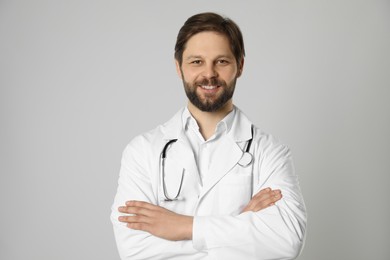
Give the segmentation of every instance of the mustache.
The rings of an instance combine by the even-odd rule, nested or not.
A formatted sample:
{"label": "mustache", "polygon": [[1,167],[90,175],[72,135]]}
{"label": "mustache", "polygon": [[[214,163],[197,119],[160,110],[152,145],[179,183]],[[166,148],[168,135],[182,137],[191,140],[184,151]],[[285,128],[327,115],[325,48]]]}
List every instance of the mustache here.
{"label": "mustache", "polygon": [[219,86],[226,87],[226,82],[222,80],[220,80],[216,78],[212,78],[208,79],[204,79],[200,81],[195,82],[195,85],[198,86],[198,85],[205,86]]}

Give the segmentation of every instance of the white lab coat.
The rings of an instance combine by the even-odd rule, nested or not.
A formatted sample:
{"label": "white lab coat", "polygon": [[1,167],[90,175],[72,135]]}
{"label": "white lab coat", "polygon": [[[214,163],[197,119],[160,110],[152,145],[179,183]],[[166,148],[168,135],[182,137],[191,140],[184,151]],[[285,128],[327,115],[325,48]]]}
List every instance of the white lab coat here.
{"label": "white lab coat", "polygon": [[[306,212],[297,177],[295,174],[289,149],[274,138],[255,127],[251,149],[254,159],[253,163],[246,168],[237,164],[241,159],[245,145],[251,137],[251,123],[241,111],[237,109],[231,130],[221,139],[216,151],[217,156],[212,162],[209,179],[202,186],[194,156],[183,130],[182,115],[183,110],[179,111],[171,120],[152,131],[134,138],[123,152],[118,188],[112,209],[111,219],[119,252],[122,259],[219,259],[223,260],[234,259],[256,260],[275,259],[293,259],[300,253],[304,240],[306,225]],[[194,216],[193,241],[169,241],[155,237],[147,232],[131,230],[117,220],[120,214],[117,209],[128,200],[146,201],[161,206],[178,213]],[[257,212],[239,213],[255,193],[266,187],[282,190],[283,198],[275,205]],[[160,158],[163,147],[170,139],[179,139],[167,150],[166,181],[167,189],[171,197],[176,195],[183,169],[184,177],[179,201],[165,202],[161,185]]]}

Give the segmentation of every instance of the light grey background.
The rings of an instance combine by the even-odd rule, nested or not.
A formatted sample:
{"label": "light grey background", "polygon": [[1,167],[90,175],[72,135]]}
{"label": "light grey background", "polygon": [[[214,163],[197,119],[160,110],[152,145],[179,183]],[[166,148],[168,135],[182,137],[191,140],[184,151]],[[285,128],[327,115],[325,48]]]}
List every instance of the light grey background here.
{"label": "light grey background", "polygon": [[357,1],[175,1],[58,1],[0,0],[0,259],[4,260],[73,259],[118,259],[109,217],[110,208],[116,189],[121,152],[132,137],[166,121],[186,102],[181,82],[176,75],[173,59],[173,48],[178,30],[188,17],[198,12],[213,11],[229,16],[238,23],[244,33],[247,55],[244,73],[237,86],[235,102],[258,126],[280,138],[292,148],[309,215],[306,245],[300,260],[356,259],[390,259],[389,151],[390,139],[390,2],[377,0]]}

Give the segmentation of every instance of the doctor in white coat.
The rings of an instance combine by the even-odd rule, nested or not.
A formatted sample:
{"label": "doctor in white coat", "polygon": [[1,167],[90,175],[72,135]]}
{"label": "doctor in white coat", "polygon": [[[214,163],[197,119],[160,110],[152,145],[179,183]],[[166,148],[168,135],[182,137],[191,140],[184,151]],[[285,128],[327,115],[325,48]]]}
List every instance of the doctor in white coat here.
{"label": "doctor in white coat", "polygon": [[259,259],[295,259],[303,247],[306,225],[306,211],[289,149],[272,136],[261,131],[233,104],[232,98],[237,79],[242,73],[245,53],[241,32],[233,21],[213,13],[201,13],[189,18],[179,32],[175,48],[176,67],[189,100],[187,106],[179,111],[171,120],[151,131],[133,139],[123,153],[117,193],[112,208],[111,219],[118,248],[121,259]]}

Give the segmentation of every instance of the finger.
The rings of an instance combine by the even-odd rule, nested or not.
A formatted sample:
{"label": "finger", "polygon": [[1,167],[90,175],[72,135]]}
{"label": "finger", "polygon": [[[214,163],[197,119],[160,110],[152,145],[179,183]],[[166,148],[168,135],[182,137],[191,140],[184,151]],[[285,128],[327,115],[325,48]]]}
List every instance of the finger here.
{"label": "finger", "polygon": [[122,216],[118,217],[118,219],[120,222],[127,223],[148,223],[149,218],[144,216],[139,215],[136,215],[132,216]]}
{"label": "finger", "polygon": [[149,229],[149,225],[144,223],[128,223],[126,226],[131,229],[136,230],[148,231]]}
{"label": "finger", "polygon": [[268,187],[261,190],[253,196],[249,203],[248,204],[243,210],[243,212],[248,211],[252,211],[256,206],[259,202],[265,199],[269,198],[270,195],[269,195],[272,191],[272,189]]}
{"label": "finger", "polygon": [[274,205],[275,202],[281,198],[281,191],[279,190],[273,190],[275,191],[263,192],[260,197],[260,195],[252,198],[252,199],[246,210],[257,211],[263,209],[272,205]]}
{"label": "finger", "polygon": [[138,207],[150,209],[151,210],[155,208],[156,206],[150,203],[142,201],[128,201],[124,204],[126,204],[126,206],[134,207]]}
{"label": "finger", "polygon": [[274,195],[270,196],[267,198],[257,202],[257,204],[256,204],[252,207],[252,211],[256,211],[255,212],[273,205],[282,198],[282,194],[280,193],[275,193]]}
{"label": "finger", "polygon": [[261,201],[266,199],[270,199],[269,198],[274,196],[277,195],[281,194],[281,190],[278,189],[274,190],[270,189],[270,190],[262,192],[263,193],[260,193],[254,197],[255,201]]}
{"label": "finger", "polygon": [[275,190],[271,192],[267,194],[266,194],[259,200],[257,204],[263,204],[261,205],[266,206],[272,204],[281,199],[281,191],[279,190]]}
{"label": "finger", "polygon": [[151,210],[144,208],[140,207],[126,206],[122,206],[118,208],[118,211],[122,213],[133,214],[139,215],[150,216],[151,214]]}
{"label": "finger", "polygon": [[274,191],[268,198],[262,201],[263,203],[263,205],[275,205],[273,204],[282,198],[282,195],[280,191]]}
{"label": "finger", "polygon": [[261,190],[252,197],[259,197],[272,191],[272,189],[268,187],[266,188]]}

